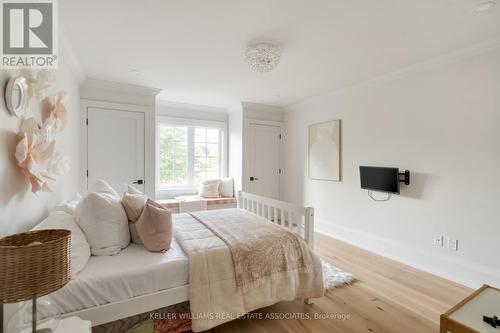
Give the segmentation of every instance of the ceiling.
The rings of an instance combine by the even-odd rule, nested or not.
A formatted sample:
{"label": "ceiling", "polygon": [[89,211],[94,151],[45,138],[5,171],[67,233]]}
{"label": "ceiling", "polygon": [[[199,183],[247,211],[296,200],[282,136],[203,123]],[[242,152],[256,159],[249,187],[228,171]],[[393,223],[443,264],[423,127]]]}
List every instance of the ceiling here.
{"label": "ceiling", "polygon": [[[286,106],[316,95],[322,94],[456,50],[500,36],[500,3],[488,12],[477,13],[472,10],[481,1],[469,0],[215,0],[105,0],[65,0],[59,2],[64,26],[73,47],[81,62],[87,77],[154,87],[163,89],[160,98],[176,102],[226,107],[239,100],[279,106]],[[282,60],[277,69],[267,74],[259,74],[250,71],[244,61],[244,51],[248,42],[261,39],[277,41],[283,48]]]}

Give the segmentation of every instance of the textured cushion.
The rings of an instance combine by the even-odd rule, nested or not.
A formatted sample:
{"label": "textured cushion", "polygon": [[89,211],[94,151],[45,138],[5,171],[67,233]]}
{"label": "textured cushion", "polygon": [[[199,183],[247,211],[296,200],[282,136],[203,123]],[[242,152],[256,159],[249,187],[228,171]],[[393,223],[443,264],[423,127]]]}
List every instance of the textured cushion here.
{"label": "textured cushion", "polygon": [[234,197],[234,179],[232,178],[222,178],[219,187],[219,193],[221,197]]}
{"label": "textured cushion", "polygon": [[71,278],[75,278],[78,273],[85,267],[90,257],[90,247],[84,234],[78,225],[74,216],[62,211],[54,211],[44,220],[32,230],[62,229],[71,231],[70,244],[71,242]]}
{"label": "textured cushion", "polygon": [[142,213],[147,201],[147,196],[143,194],[132,194],[126,191],[122,199],[122,203],[127,214],[129,221],[133,223],[137,221]]}
{"label": "textured cushion", "polygon": [[74,215],[75,211],[76,208],[80,201],[82,197],[79,192],[77,192],[70,201],[61,204],[55,207],[54,211],[62,211],[72,215]]}
{"label": "textured cushion", "polygon": [[220,197],[219,190],[219,186],[221,181],[218,179],[216,180],[207,180],[201,183],[199,187],[199,196],[206,198],[216,198]]}
{"label": "textured cushion", "polygon": [[170,246],[172,235],[172,220],[170,211],[163,208],[160,208],[153,204],[149,200],[141,216],[135,224],[137,232],[147,250],[153,252],[158,252],[167,250]]}
{"label": "textured cushion", "polygon": [[91,192],[81,200],[76,209],[75,214],[78,223],[86,236],[93,255],[116,255],[130,243],[130,234],[127,215],[123,207],[119,196],[110,185],[103,181],[98,181]]}
{"label": "textured cushion", "polygon": [[143,243],[138,234],[136,228],[135,223],[129,222],[129,229],[131,237],[132,242],[136,244],[142,245]]}
{"label": "textured cushion", "polygon": [[137,233],[135,226],[135,223],[139,218],[145,206],[148,199],[146,195],[145,195],[134,187],[127,184],[127,190],[124,194],[122,199],[122,203],[128,216],[130,233],[132,241],[137,244],[143,244],[140,238]]}
{"label": "textured cushion", "polygon": [[148,198],[147,203],[148,204],[154,206],[154,207],[168,210],[169,209],[167,209],[157,202]]}
{"label": "textured cushion", "polygon": [[133,186],[129,184],[127,184],[127,192],[131,194],[143,194],[142,192]]}
{"label": "textured cushion", "polygon": [[202,184],[207,184],[205,185],[212,184],[220,184],[221,180],[222,179],[218,179],[218,178],[216,179],[209,179],[202,182]]}
{"label": "textured cushion", "polygon": [[111,195],[115,197],[119,197],[119,195],[106,181],[102,180],[97,180],[95,184],[92,186],[91,190],[92,192],[96,192],[103,193]]}

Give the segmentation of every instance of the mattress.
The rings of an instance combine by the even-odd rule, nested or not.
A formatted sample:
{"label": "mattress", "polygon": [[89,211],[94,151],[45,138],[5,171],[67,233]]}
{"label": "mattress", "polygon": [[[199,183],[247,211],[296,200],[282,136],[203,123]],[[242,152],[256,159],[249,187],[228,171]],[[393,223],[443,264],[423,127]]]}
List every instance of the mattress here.
{"label": "mattress", "polygon": [[[185,285],[189,283],[188,259],[173,237],[170,249],[164,253],[153,253],[146,251],[142,245],[131,244],[115,256],[92,256],[84,269],[63,288],[47,296],[43,297],[39,303],[39,313],[40,317],[52,316],[58,313],[62,314],[102,305]],[[47,300],[52,304],[48,305],[43,300]]]}

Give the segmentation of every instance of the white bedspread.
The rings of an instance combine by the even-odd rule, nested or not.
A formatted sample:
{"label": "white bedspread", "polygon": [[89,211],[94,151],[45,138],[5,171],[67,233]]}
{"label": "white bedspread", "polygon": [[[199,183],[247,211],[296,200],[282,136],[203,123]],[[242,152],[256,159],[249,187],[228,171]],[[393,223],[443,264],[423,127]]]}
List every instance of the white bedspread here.
{"label": "white bedspread", "polygon": [[[189,258],[190,289],[189,294],[191,311],[193,316],[192,327],[194,332],[203,331],[232,320],[248,312],[283,301],[299,298],[320,297],[324,295],[321,263],[319,258],[309,250],[306,244],[301,239],[304,258],[312,269],[307,273],[292,272],[284,278],[268,279],[258,286],[252,288],[244,293],[241,288],[237,289],[233,263],[230,251],[226,244],[204,225],[188,214],[177,214],[173,219],[175,238]],[[251,232],[251,230],[245,230],[244,232]]]}
{"label": "white bedspread", "polygon": [[[85,268],[78,274],[77,278],[72,280],[63,288],[45,297],[49,300],[63,313],[71,312],[131,298],[188,284],[188,259],[174,238],[170,249],[164,253],[150,253],[141,245],[131,244],[116,256],[92,256]],[[54,311],[43,307],[43,302],[40,302],[39,311],[40,317],[55,315]]]}

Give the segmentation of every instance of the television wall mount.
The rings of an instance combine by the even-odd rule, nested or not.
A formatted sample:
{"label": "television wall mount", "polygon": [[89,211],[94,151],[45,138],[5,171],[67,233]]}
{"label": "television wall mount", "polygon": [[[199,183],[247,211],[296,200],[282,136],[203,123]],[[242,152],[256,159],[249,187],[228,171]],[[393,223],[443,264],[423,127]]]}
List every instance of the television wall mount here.
{"label": "television wall mount", "polygon": [[410,185],[410,171],[408,170],[403,171],[405,172],[400,172],[399,175],[399,181],[404,183],[406,185]]}

